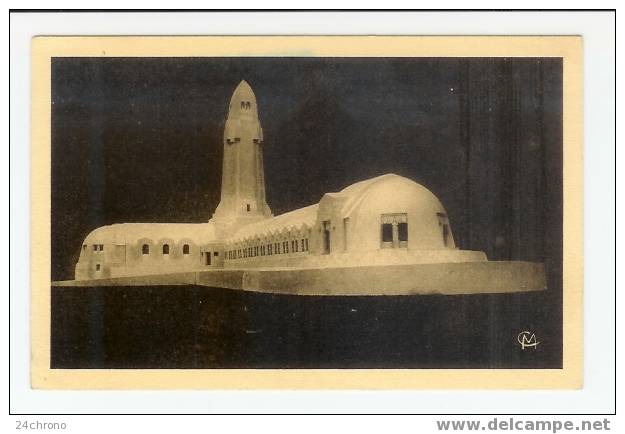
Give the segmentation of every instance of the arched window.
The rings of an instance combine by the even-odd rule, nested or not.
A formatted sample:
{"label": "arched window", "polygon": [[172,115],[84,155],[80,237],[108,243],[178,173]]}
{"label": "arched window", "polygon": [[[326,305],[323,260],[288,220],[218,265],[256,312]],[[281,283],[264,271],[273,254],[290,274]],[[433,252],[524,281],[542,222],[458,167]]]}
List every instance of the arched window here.
{"label": "arched window", "polygon": [[184,244],[183,247],[183,253],[184,255],[188,255],[190,251],[190,246],[188,244]]}
{"label": "arched window", "polygon": [[251,107],[251,105],[249,101],[245,103],[245,107],[246,109],[250,109]]}
{"label": "arched window", "polygon": [[241,104],[241,109],[244,109],[245,107],[245,102],[242,101]]}
{"label": "arched window", "polygon": [[164,244],[162,248],[162,251],[163,255],[169,255],[169,246],[168,244]]}
{"label": "arched window", "polygon": [[149,253],[149,245],[147,244],[143,244],[142,249],[142,254],[144,255],[148,255]]}

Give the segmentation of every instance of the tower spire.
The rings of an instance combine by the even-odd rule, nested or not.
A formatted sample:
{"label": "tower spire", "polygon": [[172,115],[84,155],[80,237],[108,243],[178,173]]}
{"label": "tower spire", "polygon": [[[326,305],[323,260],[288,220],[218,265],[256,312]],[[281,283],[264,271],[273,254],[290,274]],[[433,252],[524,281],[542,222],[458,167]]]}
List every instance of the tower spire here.
{"label": "tower spire", "polygon": [[221,196],[221,200],[211,220],[224,235],[234,233],[239,227],[271,216],[271,211],[266,202],[262,152],[263,132],[258,116],[258,110],[256,98],[252,89],[246,81],[242,80],[235,89],[231,98],[225,128],[223,142],[224,147]]}

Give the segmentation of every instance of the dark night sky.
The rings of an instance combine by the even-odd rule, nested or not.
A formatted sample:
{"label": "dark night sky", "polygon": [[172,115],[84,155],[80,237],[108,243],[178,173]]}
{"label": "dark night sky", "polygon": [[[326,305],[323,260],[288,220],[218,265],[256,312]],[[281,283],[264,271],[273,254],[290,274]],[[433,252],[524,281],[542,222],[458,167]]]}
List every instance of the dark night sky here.
{"label": "dark night sky", "polygon": [[428,186],[446,205],[459,246],[487,251],[489,257],[543,260],[547,255],[545,243],[559,238],[552,226],[560,223],[559,204],[561,132],[561,63],[559,59],[260,58],[167,58],[163,59],[57,58],[52,62],[52,211],[53,279],[71,279],[82,239],[97,226],[121,222],[203,222],[209,219],[218,202],[221,179],[222,134],[230,95],[241,79],[248,80],[255,92],[265,133],[264,155],[268,201],[275,215],[318,201],[325,192],[338,190],[354,182],[392,171]]}
{"label": "dark night sky", "polygon": [[[389,171],[414,179],[434,191],[447,209],[456,242],[461,248],[485,251],[491,260],[518,259],[545,262],[548,291],[524,294],[435,297],[288,297],[204,288],[94,288],[52,292],[53,365],[60,367],[484,367],[561,367],[562,347],[562,59],[426,58],[55,58],[52,63],[52,280],[72,279],[82,239],[97,226],[122,222],[207,222],[220,197],[223,127],[230,97],[239,80],[247,79],[256,93],[265,134],[264,155],[268,202],[275,215],[319,201],[323,194]],[[515,340],[519,330],[534,330],[542,343],[539,351],[520,353]],[[247,335],[246,328],[265,330],[257,335]]]}

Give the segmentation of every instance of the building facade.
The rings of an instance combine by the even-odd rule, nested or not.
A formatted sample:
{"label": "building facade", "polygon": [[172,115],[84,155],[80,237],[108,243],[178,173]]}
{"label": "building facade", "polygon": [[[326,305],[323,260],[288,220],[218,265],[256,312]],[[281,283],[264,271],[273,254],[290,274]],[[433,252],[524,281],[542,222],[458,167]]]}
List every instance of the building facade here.
{"label": "building facade", "polygon": [[231,99],[223,138],[224,154],[220,203],[208,223],[178,224],[127,223],[109,225],[95,229],[84,240],[75,270],[75,280],[177,273],[216,269],[301,267],[306,268],[423,263],[485,262],[486,258],[483,252],[460,250],[456,247],[447,213],[438,198],[425,187],[409,179],[393,174],[387,174],[353,184],[338,192],[325,194],[318,203],[274,217],[266,201],[262,153],[263,133],[258,114],[258,105],[253,91],[247,82],[242,81],[235,90]]}

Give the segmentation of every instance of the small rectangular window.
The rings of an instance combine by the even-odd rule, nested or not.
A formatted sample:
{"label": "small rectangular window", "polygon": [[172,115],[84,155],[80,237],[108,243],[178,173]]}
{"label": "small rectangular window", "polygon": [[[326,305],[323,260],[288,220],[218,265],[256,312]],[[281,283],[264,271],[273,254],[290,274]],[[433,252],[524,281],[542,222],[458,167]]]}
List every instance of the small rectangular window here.
{"label": "small rectangular window", "polygon": [[382,242],[392,242],[393,240],[393,231],[392,224],[388,223],[383,223],[382,226]]}
{"label": "small rectangular window", "polygon": [[215,253],[214,251],[214,256],[217,257],[219,257],[219,253],[217,250]]}
{"label": "small rectangular window", "polygon": [[99,245],[95,244],[93,246],[93,251],[97,251],[98,250],[98,246]]}
{"label": "small rectangular window", "polygon": [[446,214],[442,213],[437,213],[438,221],[442,231],[442,239],[444,247],[453,247],[453,241],[449,224],[449,220]]}
{"label": "small rectangular window", "polygon": [[408,226],[407,222],[400,222],[402,223],[398,223],[398,238],[400,242],[407,242],[408,240]]}
{"label": "small rectangular window", "polygon": [[101,267],[101,266],[100,264],[96,264],[96,271],[100,271]]}

